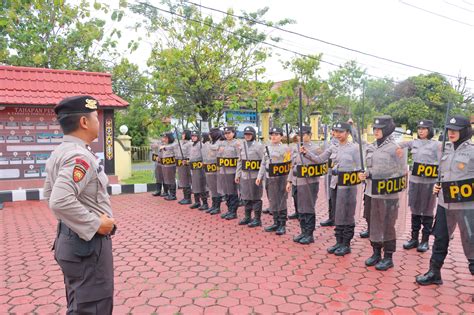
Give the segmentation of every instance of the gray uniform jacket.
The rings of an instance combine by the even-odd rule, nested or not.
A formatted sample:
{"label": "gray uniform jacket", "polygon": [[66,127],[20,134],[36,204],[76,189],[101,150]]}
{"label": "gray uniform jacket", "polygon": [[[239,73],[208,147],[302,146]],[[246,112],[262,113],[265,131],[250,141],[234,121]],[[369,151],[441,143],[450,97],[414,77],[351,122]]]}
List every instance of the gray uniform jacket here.
{"label": "gray uniform jacket", "polygon": [[249,179],[256,179],[260,168],[258,168],[255,170],[244,170],[242,165],[243,161],[261,161],[264,155],[264,147],[261,143],[254,141],[246,142],[248,141],[243,141],[241,144],[238,163],[237,162],[236,178]]}
{"label": "gray uniform jacket", "polygon": [[[297,186],[302,185],[313,184],[311,183],[319,182],[320,177],[316,177],[300,178],[297,177],[297,169],[298,165],[306,165],[315,164],[315,161],[310,159],[310,156],[314,156],[318,155],[322,151],[320,147],[310,141],[311,142],[305,142],[304,145],[308,153],[306,155],[300,154],[299,149],[299,144],[293,147],[292,154],[292,169],[288,177],[288,181],[292,182],[292,184]],[[323,163],[322,161],[318,163]]]}
{"label": "gray uniform jacket", "polygon": [[58,220],[60,220],[83,239],[87,241],[91,240],[96,233],[100,225],[99,215],[104,214],[113,217],[109,196],[107,192],[108,178],[95,155],[88,149],[85,142],[76,137],[65,135],[64,140],[52,153],[46,164],[47,177],[44,186],[44,195],[49,202],[49,206]]}
{"label": "gray uniform jacket", "polygon": [[[398,143],[401,148],[408,148],[412,152],[413,162],[422,164],[439,165],[439,161],[441,156],[441,143],[438,141],[431,139],[432,140],[424,139],[415,139],[415,140]],[[435,178],[424,177],[416,176],[410,176],[410,182],[419,183],[435,183],[437,179]]]}
{"label": "gray uniform jacket", "polygon": [[[474,178],[474,144],[471,139],[462,143],[455,151],[452,143],[446,143],[445,153],[441,159],[440,167],[441,177],[441,182],[461,181],[462,180]],[[446,203],[444,200],[443,190],[439,192],[438,199],[438,204],[447,209],[463,210],[464,209],[474,210],[474,201],[451,203]]]}

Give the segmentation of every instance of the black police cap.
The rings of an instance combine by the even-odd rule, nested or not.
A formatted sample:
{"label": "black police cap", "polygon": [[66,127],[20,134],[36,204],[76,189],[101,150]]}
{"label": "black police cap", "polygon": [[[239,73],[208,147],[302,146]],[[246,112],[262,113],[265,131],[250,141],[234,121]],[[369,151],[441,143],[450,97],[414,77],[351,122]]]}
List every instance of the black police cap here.
{"label": "black police cap", "polygon": [[420,120],[418,123],[417,128],[433,128],[434,124],[433,120]]}
{"label": "black police cap", "polygon": [[199,136],[199,132],[197,131],[191,131],[191,136]]}
{"label": "black police cap", "polygon": [[271,128],[269,133],[270,135],[273,134],[281,134],[279,135],[283,136],[283,129],[278,127],[275,127]]}
{"label": "black police cap", "polygon": [[235,133],[235,127],[231,126],[226,126],[224,129],[225,134],[227,132],[231,132]]}
{"label": "black police cap", "polygon": [[468,127],[471,125],[470,121],[467,117],[460,115],[457,115],[450,117],[446,126],[446,129],[455,130],[457,130],[458,131]]}
{"label": "black police cap", "polygon": [[385,127],[390,126],[392,123],[393,125],[393,119],[391,116],[387,115],[381,115],[383,116],[375,117],[374,120],[373,128],[382,129]]}
{"label": "black police cap", "polygon": [[333,129],[333,130],[340,131],[350,131],[351,129],[351,125],[349,123],[345,122],[338,122],[334,124]]}
{"label": "black police cap", "polygon": [[55,106],[54,110],[57,116],[64,116],[70,114],[89,113],[97,110],[99,106],[99,101],[91,96],[85,95],[76,96],[65,98],[59,102],[59,104]]}
{"label": "black police cap", "polygon": [[311,127],[309,126],[302,126],[301,129],[302,134],[310,134],[312,131]]}
{"label": "black police cap", "polygon": [[251,126],[247,126],[244,130],[244,134],[251,134],[255,135],[256,134],[256,130]]}

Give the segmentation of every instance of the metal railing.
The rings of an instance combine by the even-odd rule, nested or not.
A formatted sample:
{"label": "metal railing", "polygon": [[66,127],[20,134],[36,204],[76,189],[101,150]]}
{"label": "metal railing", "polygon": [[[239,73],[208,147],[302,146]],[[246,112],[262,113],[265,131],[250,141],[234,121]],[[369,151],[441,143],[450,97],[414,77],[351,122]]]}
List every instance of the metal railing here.
{"label": "metal railing", "polygon": [[151,148],[147,146],[139,146],[141,147],[132,146],[132,150],[131,154],[132,158],[132,163],[137,162],[144,162],[151,161]]}

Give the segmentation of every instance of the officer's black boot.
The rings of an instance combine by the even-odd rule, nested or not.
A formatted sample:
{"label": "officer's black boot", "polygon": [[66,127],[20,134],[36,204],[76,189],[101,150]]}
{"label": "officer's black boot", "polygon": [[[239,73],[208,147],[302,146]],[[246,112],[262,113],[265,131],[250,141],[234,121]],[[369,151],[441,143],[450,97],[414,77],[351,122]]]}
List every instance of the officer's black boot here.
{"label": "officer's black boot", "polygon": [[469,263],[469,268],[471,275],[474,275],[474,259],[468,259]]}
{"label": "officer's black boot", "polygon": [[198,193],[194,193],[194,198],[195,202],[188,208],[192,209],[196,209],[200,207],[201,206],[200,199],[200,194]]}
{"label": "officer's black boot", "polygon": [[223,213],[222,213],[220,217],[224,219],[231,214],[231,195],[225,195],[221,197],[221,200],[225,201],[227,206],[227,212]]}
{"label": "officer's black boot", "polygon": [[164,199],[168,201],[176,200],[177,199],[176,196],[176,185],[169,185],[169,191],[168,195]]}
{"label": "officer's black boot", "polygon": [[307,245],[313,243],[314,243],[314,239],[313,235],[315,228],[315,214],[307,214],[305,217],[305,223],[306,231],[305,235],[299,242],[300,244]]}
{"label": "officer's black boot", "polygon": [[238,224],[241,225],[246,225],[250,223],[251,221],[252,203],[252,201],[247,201],[249,200],[245,201],[245,217],[241,220],[240,220]]}
{"label": "officer's black boot", "polygon": [[191,187],[185,187],[184,186],[183,191],[184,198],[177,203],[184,205],[190,204],[192,203],[191,198]]}
{"label": "officer's black boot", "polygon": [[301,232],[300,234],[294,237],[293,236],[293,241],[299,243],[300,240],[305,237],[306,233],[306,231],[305,218],[306,214],[299,214],[299,221]]}
{"label": "officer's black boot", "polygon": [[278,213],[277,211],[273,211],[272,213],[273,219],[273,224],[269,226],[264,228],[264,231],[267,232],[273,232],[277,230],[279,226],[279,222]]}
{"label": "officer's black boot", "polygon": [[166,198],[169,194],[169,185],[167,184],[163,184],[163,193],[159,196],[164,197]]}
{"label": "officer's black boot", "polygon": [[429,234],[422,234],[422,237],[421,242],[417,248],[417,252],[425,252],[429,250]]}
{"label": "officer's black boot", "polygon": [[262,224],[261,220],[262,208],[262,201],[260,200],[256,201],[255,201],[253,205],[254,213],[254,218],[248,225],[248,227],[254,228],[253,227],[261,226]]}
{"label": "officer's black boot", "polygon": [[237,219],[237,212],[239,205],[239,200],[238,195],[229,195],[228,198],[227,204],[229,209],[229,213],[225,218],[226,220],[230,220]]}
{"label": "officer's black boot", "polygon": [[336,225],[335,230],[336,244],[327,248],[327,252],[331,254],[335,253],[336,250],[343,245],[344,238],[343,235],[344,227],[341,225]]}
{"label": "officer's black boot", "polygon": [[198,209],[201,211],[205,211],[209,209],[208,202],[208,193],[206,192],[204,192],[200,194],[200,199],[201,197],[202,204]]}
{"label": "officer's black boot", "polygon": [[433,226],[433,220],[435,219],[431,216],[422,216],[422,222],[423,226],[422,235],[422,240],[420,244],[417,249],[418,252],[425,252],[430,249],[429,248],[429,236],[431,235]]}
{"label": "officer's black boot", "polygon": [[335,250],[334,254],[337,256],[343,256],[347,254],[351,253],[350,243],[353,237],[355,228],[355,225],[346,225],[344,226],[343,237],[343,241],[342,246]]}
{"label": "officer's black boot", "polygon": [[[370,218],[366,218],[367,224],[367,230],[363,231],[359,234],[360,238],[369,238],[370,234]],[[365,198],[364,201],[365,203]]]}
{"label": "officer's black boot", "polygon": [[212,204],[211,207],[210,207],[204,212],[208,213],[212,212],[215,209],[216,205],[216,197],[211,197]]}
{"label": "officer's black boot", "polygon": [[328,219],[320,222],[320,225],[324,227],[327,226],[333,226],[335,225],[334,220],[334,215],[333,202],[330,200],[329,199],[328,205],[329,209],[328,214],[329,212],[329,215]]}
{"label": "officer's black boot", "polygon": [[221,196],[215,198],[216,202],[215,208],[212,211],[208,212],[212,215],[219,214],[221,212],[220,208],[222,200],[221,202]]}
{"label": "officer's black boot", "polygon": [[162,183],[156,183],[156,191],[152,193],[152,196],[161,196],[162,190]]}
{"label": "officer's black boot", "polygon": [[435,262],[435,261],[431,259],[430,262],[430,267],[428,271],[428,272],[423,275],[420,275],[416,277],[416,282],[420,285],[426,286],[424,285],[439,284],[437,285],[443,284],[443,282],[441,276],[441,271],[442,263]]}
{"label": "officer's black boot", "polygon": [[279,212],[279,225],[276,231],[276,235],[282,235],[286,233],[287,212],[287,209],[285,209]]}
{"label": "officer's black boot", "polygon": [[375,265],[375,269],[379,270],[380,271],[385,271],[389,269],[394,267],[393,261],[392,258],[393,253],[385,252],[384,254],[384,258]]}
{"label": "officer's black boot", "polygon": [[382,259],[381,255],[381,251],[382,247],[380,243],[371,242],[371,244],[373,248],[373,255],[366,260],[365,263],[366,266],[373,266],[375,265]]}
{"label": "officer's black boot", "polygon": [[417,248],[419,244],[419,231],[421,227],[421,216],[412,214],[411,217],[411,224],[412,230],[411,235],[411,239],[404,244],[403,243],[403,248],[406,249],[410,249]]}
{"label": "officer's black boot", "polygon": [[411,234],[411,239],[405,243],[403,244],[403,248],[409,250],[407,249],[412,249],[418,247],[419,243],[418,239],[419,237],[419,231],[412,231]]}

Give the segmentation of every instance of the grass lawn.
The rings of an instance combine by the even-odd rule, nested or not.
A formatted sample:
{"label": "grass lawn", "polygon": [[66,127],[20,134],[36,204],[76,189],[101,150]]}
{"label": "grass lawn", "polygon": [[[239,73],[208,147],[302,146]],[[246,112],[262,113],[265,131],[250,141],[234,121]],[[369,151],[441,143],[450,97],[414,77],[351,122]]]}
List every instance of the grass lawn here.
{"label": "grass lawn", "polygon": [[121,181],[122,183],[127,184],[141,184],[154,183],[155,181],[154,175],[154,171],[148,170],[138,170],[136,171],[132,171],[132,176],[129,178]]}

